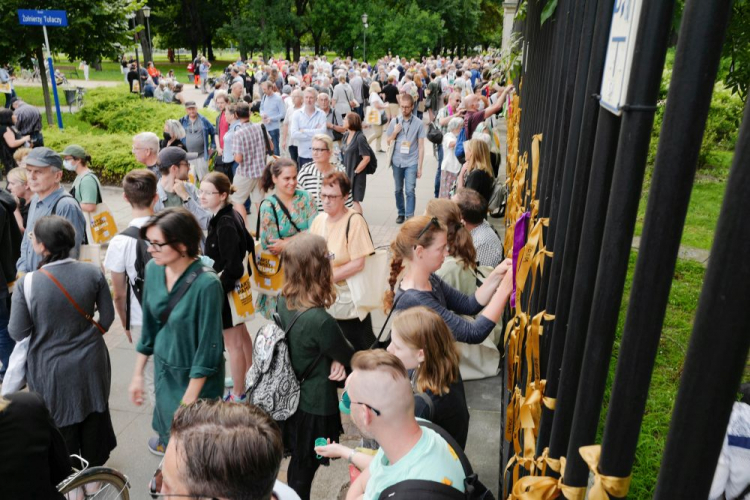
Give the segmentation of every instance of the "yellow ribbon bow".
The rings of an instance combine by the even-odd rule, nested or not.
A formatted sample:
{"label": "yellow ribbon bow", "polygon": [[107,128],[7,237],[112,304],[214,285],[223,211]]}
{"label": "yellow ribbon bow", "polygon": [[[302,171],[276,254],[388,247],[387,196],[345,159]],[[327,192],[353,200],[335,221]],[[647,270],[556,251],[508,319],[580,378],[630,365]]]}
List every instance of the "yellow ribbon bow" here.
{"label": "yellow ribbon bow", "polygon": [[605,476],[600,473],[598,468],[601,452],[601,445],[591,445],[578,448],[581,456],[587,464],[590,470],[594,475],[594,483],[589,493],[589,500],[609,500],[610,495],[620,498],[625,497],[628,492],[632,476],[624,477]]}

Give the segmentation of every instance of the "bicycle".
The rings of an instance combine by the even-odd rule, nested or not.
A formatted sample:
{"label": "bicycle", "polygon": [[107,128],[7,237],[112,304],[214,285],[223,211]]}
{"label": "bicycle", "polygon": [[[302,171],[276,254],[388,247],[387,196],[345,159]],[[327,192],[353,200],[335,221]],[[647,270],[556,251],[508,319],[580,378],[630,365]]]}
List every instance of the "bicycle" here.
{"label": "bicycle", "polygon": [[93,499],[102,500],[116,499],[129,500],[129,492],[130,486],[127,476],[114,469],[107,467],[88,467],[88,462],[79,456],[73,454],[71,457],[79,460],[83,465],[82,470],[76,471],[57,486],[58,491],[68,500],[89,500]]}

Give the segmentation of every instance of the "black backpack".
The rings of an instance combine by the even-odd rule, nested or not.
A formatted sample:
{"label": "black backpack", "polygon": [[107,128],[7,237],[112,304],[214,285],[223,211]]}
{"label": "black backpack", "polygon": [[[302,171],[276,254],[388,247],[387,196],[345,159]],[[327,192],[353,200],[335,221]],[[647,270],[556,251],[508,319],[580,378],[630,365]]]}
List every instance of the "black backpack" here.
{"label": "black backpack", "polygon": [[451,446],[458,456],[466,476],[464,480],[465,493],[462,493],[453,487],[439,482],[423,480],[406,480],[395,484],[383,490],[378,499],[383,500],[394,500],[398,499],[411,500],[495,500],[494,496],[488,488],[482,484],[461,447],[449,433],[440,427],[430,422],[419,420],[420,426],[431,429],[437,433]]}
{"label": "black backpack", "polygon": [[368,142],[367,147],[370,160],[366,166],[364,170],[364,174],[374,174],[376,171],[378,166],[376,154]]}
{"label": "black backpack", "polygon": [[140,236],[140,228],[135,226],[130,226],[119,234],[136,240],[136,258],[134,266],[136,271],[136,275],[132,282],[126,274],[127,289],[126,300],[126,329],[130,330],[130,311],[131,305],[130,290],[132,290],[139,304],[142,304],[142,298],[145,281],[145,269],[147,264],[152,258],[151,254],[147,252],[147,244]]}

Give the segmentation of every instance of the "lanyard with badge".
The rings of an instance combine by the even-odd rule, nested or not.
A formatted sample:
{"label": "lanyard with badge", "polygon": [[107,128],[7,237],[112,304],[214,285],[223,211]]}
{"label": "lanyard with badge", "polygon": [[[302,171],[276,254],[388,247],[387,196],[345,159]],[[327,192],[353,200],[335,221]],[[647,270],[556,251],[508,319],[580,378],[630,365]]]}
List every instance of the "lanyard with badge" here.
{"label": "lanyard with badge", "polygon": [[[402,140],[399,150],[399,154],[405,155],[409,154],[411,145],[411,141],[407,140]],[[411,126],[413,118],[410,118],[408,122],[409,128],[405,128],[406,122],[401,122],[403,123],[402,128],[402,132],[404,133],[404,137],[408,139],[408,131]]]}

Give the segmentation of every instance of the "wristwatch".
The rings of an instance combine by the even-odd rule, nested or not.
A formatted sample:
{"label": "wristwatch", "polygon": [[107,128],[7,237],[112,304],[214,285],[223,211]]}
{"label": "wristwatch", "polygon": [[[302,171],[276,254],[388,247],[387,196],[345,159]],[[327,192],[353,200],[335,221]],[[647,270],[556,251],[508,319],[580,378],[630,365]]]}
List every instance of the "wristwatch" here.
{"label": "wristwatch", "polygon": [[357,450],[356,449],[352,449],[349,454],[347,460],[349,464],[353,464],[353,460],[352,462],[353,457],[357,452]]}

